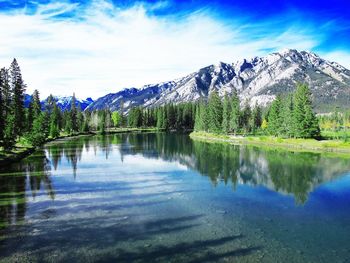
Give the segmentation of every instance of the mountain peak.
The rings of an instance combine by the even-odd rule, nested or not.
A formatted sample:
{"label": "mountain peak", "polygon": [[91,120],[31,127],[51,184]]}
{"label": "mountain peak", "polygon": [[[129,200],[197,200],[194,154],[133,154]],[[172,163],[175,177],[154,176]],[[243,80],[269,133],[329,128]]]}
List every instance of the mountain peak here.
{"label": "mountain peak", "polygon": [[202,99],[207,99],[208,94],[217,89],[221,97],[226,93],[232,93],[235,89],[239,94],[241,101],[249,101],[253,105],[257,103],[264,106],[272,101],[277,94],[290,93],[298,82],[307,83],[310,87],[314,97],[314,102],[319,110],[336,105],[343,107],[350,105],[350,71],[339,65],[323,59],[313,52],[307,51],[299,51],[295,49],[286,49],[263,57],[256,57],[252,59],[245,59],[229,64],[222,62],[202,68],[197,71],[176,80],[144,86],[140,89],[125,89],[117,93],[104,96],[88,106],[88,109],[108,108],[112,110],[118,110],[122,99],[126,110],[133,106],[152,107],[169,103],[193,102]]}

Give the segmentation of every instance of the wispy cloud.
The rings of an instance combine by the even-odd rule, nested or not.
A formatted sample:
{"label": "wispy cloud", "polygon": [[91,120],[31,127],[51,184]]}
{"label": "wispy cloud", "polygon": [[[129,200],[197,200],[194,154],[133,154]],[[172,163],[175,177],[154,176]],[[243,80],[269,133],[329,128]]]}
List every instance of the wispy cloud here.
{"label": "wispy cloud", "polygon": [[[128,87],[169,80],[184,75],[201,67],[221,61],[232,62],[238,59],[259,55],[264,55],[269,51],[290,48],[311,50],[322,44],[324,37],[317,29],[305,23],[285,23],[280,16],[267,21],[260,21],[255,23],[244,17],[232,19],[221,19],[208,8],[178,14],[154,15],[155,10],[160,10],[169,6],[171,2],[162,1],[155,4],[135,4],[123,9],[107,1],[95,0],[86,5],[65,2],[26,6],[21,9],[0,13],[0,65],[8,65],[13,57],[18,57],[30,93],[36,87],[44,97],[51,93],[59,95],[70,95],[74,90],[79,97],[91,96],[96,97]],[[278,27],[278,20],[282,21]]]}

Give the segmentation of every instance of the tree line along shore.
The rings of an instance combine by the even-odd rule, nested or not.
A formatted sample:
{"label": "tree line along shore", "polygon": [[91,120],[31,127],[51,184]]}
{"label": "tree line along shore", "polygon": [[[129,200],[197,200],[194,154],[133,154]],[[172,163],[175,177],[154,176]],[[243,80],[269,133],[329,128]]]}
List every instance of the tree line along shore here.
{"label": "tree line along shore", "polygon": [[[289,94],[283,97],[279,96],[267,107],[263,108],[256,104],[253,108],[248,102],[241,102],[236,91],[232,95],[226,94],[222,100],[216,91],[211,92],[207,100],[190,103],[170,104],[149,108],[133,107],[125,113],[122,101],[119,106],[119,110],[112,112],[107,109],[102,110],[82,111],[73,93],[71,106],[68,110],[62,111],[51,94],[42,104],[39,93],[36,89],[33,93],[28,107],[24,107],[24,99],[26,88],[18,62],[14,59],[9,68],[0,68],[0,159],[18,155],[26,149],[30,149],[41,145],[49,140],[69,136],[81,134],[129,131],[143,129],[150,131],[162,130],[169,131],[194,131],[191,137],[202,137],[216,139],[221,136],[228,136],[234,142],[238,140],[253,141],[251,137],[258,137],[266,143],[284,140],[284,144],[292,143],[302,145],[302,140],[322,141],[329,149],[338,147],[343,149],[349,147],[350,111],[343,111],[336,109],[331,113],[317,116],[313,110],[312,97],[309,87],[304,84],[297,84],[295,92]],[[333,141],[330,143],[324,143],[325,139]]]}

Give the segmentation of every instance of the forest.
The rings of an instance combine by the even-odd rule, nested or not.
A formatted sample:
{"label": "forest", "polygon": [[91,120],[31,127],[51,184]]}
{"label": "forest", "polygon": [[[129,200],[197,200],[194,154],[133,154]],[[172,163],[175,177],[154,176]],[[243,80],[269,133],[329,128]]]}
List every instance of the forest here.
{"label": "forest", "polygon": [[167,131],[201,131],[220,134],[245,135],[266,135],[284,138],[320,138],[349,140],[350,111],[344,112],[336,110],[332,113],[317,116],[313,110],[312,97],[309,87],[304,84],[297,84],[295,92],[283,97],[279,96],[267,107],[263,108],[258,105],[251,107],[249,103],[240,101],[237,91],[230,95],[226,94],[222,100],[216,91],[211,92],[207,101],[204,100],[192,103],[169,104],[152,108],[134,107],[125,112],[123,102],[119,106],[119,111],[112,112],[107,110],[82,111],[73,93],[70,110],[62,111],[57,105],[51,94],[42,104],[39,93],[36,89],[31,96],[31,101],[28,107],[24,107],[24,98],[26,90],[26,85],[23,80],[20,68],[15,58],[9,68],[1,68],[0,73],[0,147],[4,150],[10,150],[18,144],[38,146],[50,139],[54,139],[66,135],[73,135],[92,132],[105,133],[114,128],[129,127],[134,128],[149,127]]}

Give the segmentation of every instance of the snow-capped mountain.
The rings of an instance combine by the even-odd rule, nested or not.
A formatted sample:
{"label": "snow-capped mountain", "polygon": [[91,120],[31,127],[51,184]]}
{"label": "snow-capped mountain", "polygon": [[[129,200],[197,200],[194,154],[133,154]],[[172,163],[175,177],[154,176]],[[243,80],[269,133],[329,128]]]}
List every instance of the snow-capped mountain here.
{"label": "snow-capped mountain", "polygon": [[271,102],[277,94],[284,94],[293,91],[297,82],[307,83],[310,87],[313,94],[315,107],[319,111],[333,110],[335,106],[350,107],[350,71],[337,63],[328,61],[311,52],[288,49],[278,53],[273,53],[264,57],[257,57],[250,59],[246,59],[229,64],[221,62],[201,69],[182,78],[153,85],[146,85],[139,89],[134,88],[126,89],[116,93],[107,95],[98,99],[86,108],[90,110],[106,108],[113,110],[118,110],[122,100],[126,110],[133,106],[151,107],[168,103],[192,102],[201,99],[206,99],[213,90],[217,90],[222,97],[227,91],[228,95],[236,88],[242,102],[247,101],[251,104],[265,105]]}
{"label": "snow-capped mountain", "polygon": [[[59,96],[55,96],[53,97],[61,111],[70,110],[71,106],[72,96],[65,96],[61,97]],[[90,104],[94,102],[91,98],[81,99],[76,98],[76,104],[77,108],[80,104],[81,110],[85,110]],[[24,103],[26,108],[27,107],[28,107],[30,103],[32,96],[27,94],[25,94]],[[42,108],[44,108],[46,101],[47,103],[47,97],[46,99],[41,101]]]}
{"label": "snow-capped mountain", "polygon": [[[61,97],[57,96],[54,96],[54,99],[59,107],[60,107],[62,111],[69,110],[71,109],[72,96],[65,96]],[[90,104],[94,102],[91,98],[81,99],[76,98],[76,102],[75,104],[77,108],[80,104],[81,110],[85,110]],[[47,100],[47,99],[43,102],[45,103]]]}

